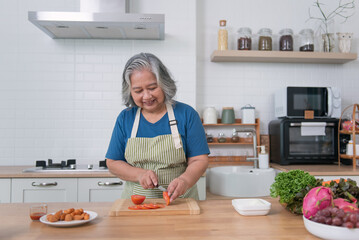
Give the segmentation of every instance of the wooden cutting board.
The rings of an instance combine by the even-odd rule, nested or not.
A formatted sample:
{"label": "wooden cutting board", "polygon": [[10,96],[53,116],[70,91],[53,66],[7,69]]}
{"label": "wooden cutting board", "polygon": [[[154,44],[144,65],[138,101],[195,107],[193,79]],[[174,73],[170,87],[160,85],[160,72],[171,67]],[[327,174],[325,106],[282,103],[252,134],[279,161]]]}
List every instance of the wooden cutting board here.
{"label": "wooden cutting board", "polygon": [[165,207],[156,209],[136,210],[131,210],[127,208],[130,206],[134,206],[133,202],[129,199],[119,199],[114,202],[109,213],[110,216],[119,216],[150,215],[191,215],[200,214],[200,209],[197,201],[191,198],[184,198],[182,199],[178,198],[169,205],[166,207],[164,199],[146,199],[143,203],[160,203],[165,205]]}

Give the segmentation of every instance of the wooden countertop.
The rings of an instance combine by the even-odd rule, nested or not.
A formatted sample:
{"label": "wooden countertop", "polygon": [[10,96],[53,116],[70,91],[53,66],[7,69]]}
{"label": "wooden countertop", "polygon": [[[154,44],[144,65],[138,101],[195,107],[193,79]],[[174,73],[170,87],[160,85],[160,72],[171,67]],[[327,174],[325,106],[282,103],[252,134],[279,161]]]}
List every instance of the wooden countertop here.
{"label": "wooden countertop", "polygon": [[113,203],[48,203],[48,212],[54,212],[61,209],[66,209],[71,207],[94,211],[99,214],[98,218],[91,222],[77,227],[65,228],[57,228],[46,225],[38,221],[31,221],[29,217],[29,207],[31,203],[0,204],[0,239],[24,240],[31,239],[43,240],[54,239],[97,239],[111,240],[114,239],[145,239],[149,240],[166,239],[234,239],[262,239],[266,240],[279,239],[304,239],[309,240],[317,238],[306,230],[301,216],[295,215],[287,211],[279,204],[277,199],[267,198],[263,198],[272,203],[272,208],[267,216],[242,216],[235,211],[231,204],[231,200],[213,200],[199,201],[201,211],[200,215],[143,216],[133,216],[109,217],[108,213]]}
{"label": "wooden countertop", "polygon": [[281,165],[273,163],[271,163],[271,167],[272,167],[281,171],[285,171],[286,172],[292,170],[298,169],[309,172],[311,175],[320,176],[359,176],[359,168],[355,169],[354,171],[352,166],[346,165],[341,164],[340,166],[334,164],[320,165]]}

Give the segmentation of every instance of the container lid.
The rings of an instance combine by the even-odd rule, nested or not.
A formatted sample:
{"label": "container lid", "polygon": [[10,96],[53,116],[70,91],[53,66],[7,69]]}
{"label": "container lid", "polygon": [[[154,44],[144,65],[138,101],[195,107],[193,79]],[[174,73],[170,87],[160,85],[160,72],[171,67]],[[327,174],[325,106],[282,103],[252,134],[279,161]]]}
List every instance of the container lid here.
{"label": "container lid", "polygon": [[220,25],[221,26],[226,26],[226,20],[221,20],[219,21]]}
{"label": "container lid", "polygon": [[255,109],[255,107],[254,107],[249,104],[246,105],[241,108],[242,110],[245,109]]}

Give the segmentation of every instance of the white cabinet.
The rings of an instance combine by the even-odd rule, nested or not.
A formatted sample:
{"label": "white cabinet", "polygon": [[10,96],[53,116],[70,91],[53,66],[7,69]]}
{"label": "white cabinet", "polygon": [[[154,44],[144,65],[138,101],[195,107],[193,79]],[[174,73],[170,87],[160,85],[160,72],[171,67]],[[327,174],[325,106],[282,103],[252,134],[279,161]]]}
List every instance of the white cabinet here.
{"label": "white cabinet", "polygon": [[12,181],[12,187],[11,196],[12,202],[77,202],[77,178],[13,178]]}
{"label": "white cabinet", "polygon": [[117,199],[121,198],[121,194],[123,190],[125,182],[118,178],[78,178],[78,202],[113,202]]}
{"label": "white cabinet", "polygon": [[11,179],[0,179],[0,203],[10,203],[11,197],[10,199],[11,193]]}
{"label": "white cabinet", "polygon": [[199,193],[199,200],[205,200],[206,198],[206,178],[207,177],[203,176],[197,181],[198,195]]}

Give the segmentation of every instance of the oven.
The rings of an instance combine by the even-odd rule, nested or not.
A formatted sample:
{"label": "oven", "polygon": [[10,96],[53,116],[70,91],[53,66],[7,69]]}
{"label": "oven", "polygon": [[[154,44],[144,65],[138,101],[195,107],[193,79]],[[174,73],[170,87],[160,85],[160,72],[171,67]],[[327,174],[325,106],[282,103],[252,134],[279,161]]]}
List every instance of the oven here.
{"label": "oven", "polygon": [[269,123],[270,153],[270,161],[283,165],[294,164],[326,164],[333,163],[338,161],[338,119],[333,118],[321,119],[292,119],[286,118],[284,119],[274,120]]}

